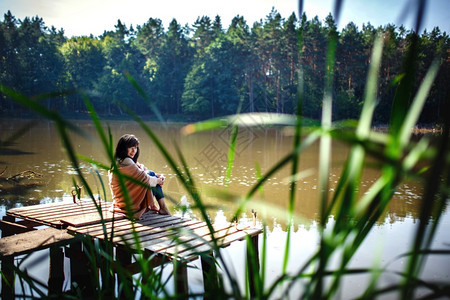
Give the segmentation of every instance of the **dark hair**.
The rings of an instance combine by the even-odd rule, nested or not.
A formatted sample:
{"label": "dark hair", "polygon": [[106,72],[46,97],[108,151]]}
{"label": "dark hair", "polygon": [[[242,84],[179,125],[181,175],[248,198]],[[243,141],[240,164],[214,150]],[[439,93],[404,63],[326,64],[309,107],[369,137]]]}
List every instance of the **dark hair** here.
{"label": "dark hair", "polygon": [[140,151],[139,150],[139,141],[134,135],[130,134],[124,134],[119,140],[116,149],[115,154],[115,158],[120,160],[124,160],[128,155],[128,148],[136,146],[137,147],[137,151],[134,157],[129,157],[136,163],[139,156]]}

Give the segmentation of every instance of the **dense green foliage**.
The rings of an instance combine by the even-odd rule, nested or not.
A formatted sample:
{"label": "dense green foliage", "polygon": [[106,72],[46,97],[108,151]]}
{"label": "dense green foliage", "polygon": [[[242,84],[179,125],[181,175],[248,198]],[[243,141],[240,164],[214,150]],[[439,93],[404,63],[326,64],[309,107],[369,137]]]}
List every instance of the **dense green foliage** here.
{"label": "dense green foliage", "polygon": [[[333,84],[333,120],[356,119],[360,114],[371,52],[376,34],[382,32],[385,40],[379,84],[378,103],[374,118],[375,123],[388,123],[398,80],[402,58],[415,37],[419,37],[418,71],[414,83],[417,87],[436,55],[444,61],[418,123],[442,123],[444,116],[443,106],[448,96],[450,82],[448,57],[450,38],[436,27],[430,32],[425,31],[419,36],[403,27],[397,28],[393,25],[375,28],[369,22],[361,30],[353,23],[349,23],[339,32],[330,14],[323,23],[316,17],[310,20],[304,14],[300,20],[293,14],[285,20],[274,8],[264,20],[249,27],[243,17],[235,16],[227,30],[223,28],[219,15],[213,21],[208,17],[199,17],[191,27],[183,27],[174,19],[166,31],[159,19],[150,18],[144,25],[129,28],[119,20],[114,31],[105,32],[99,37],[65,37],[63,31],[47,28],[40,17],[18,20],[8,11],[0,25],[0,83],[30,96],[57,91],[77,89],[83,91],[90,97],[97,112],[103,115],[122,115],[124,106],[145,115],[153,114],[124,75],[130,74],[162,114],[167,117],[184,115],[184,119],[202,119],[233,114],[242,103],[242,112],[263,112],[294,113],[297,103],[298,67],[304,77],[303,116],[320,120],[326,69],[326,51],[330,34],[337,34],[338,38]],[[84,112],[84,104],[78,93],[64,94],[47,101],[46,107],[63,113]],[[21,110],[5,97],[0,100],[0,112],[17,113]],[[302,49],[298,49],[298,36],[302,36]]]}

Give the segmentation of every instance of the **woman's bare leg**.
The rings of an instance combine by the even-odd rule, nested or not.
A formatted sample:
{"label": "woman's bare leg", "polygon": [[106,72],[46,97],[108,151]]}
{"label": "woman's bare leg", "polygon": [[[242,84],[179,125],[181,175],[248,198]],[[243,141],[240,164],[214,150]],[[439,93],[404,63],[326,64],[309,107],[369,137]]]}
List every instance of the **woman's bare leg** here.
{"label": "woman's bare leg", "polygon": [[156,213],[159,212],[159,209],[157,205],[156,206],[156,202],[152,192],[150,191],[147,192],[148,202],[148,210],[156,212]]}
{"label": "woman's bare leg", "polygon": [[165,203],[165,202],[164,198],[162,198],[158,200],[159,208],[159,214],[166,215],[171,215]]}

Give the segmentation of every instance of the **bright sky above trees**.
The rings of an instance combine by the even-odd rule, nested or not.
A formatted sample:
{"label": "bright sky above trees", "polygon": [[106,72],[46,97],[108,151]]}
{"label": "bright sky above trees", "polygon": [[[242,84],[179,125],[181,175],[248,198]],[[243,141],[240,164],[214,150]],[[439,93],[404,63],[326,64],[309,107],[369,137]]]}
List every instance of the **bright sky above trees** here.
{"label": "bright sky above trees", "polygon": [[[150,17],[161,19],[166,29],[170,21],[174,18],[181,24],[193,24],[197,17],[206,15],[212,19],[218,14],[221,18],[223,26],[227,28],[232,18],[238,15],[243,16],[250,28],[254,22],[265,18],[270,12],[273,6],[285,19],[293,12],[298,13],[298,0],[230,0],[226,1],[206,0],[193,0],[189,1],[181,0],[132,0],[128,1],[118,0],[41,0],[37,1],[29,0],[1,0],[0,5],[1,18],[9,10],[17,19],[39,15],[48,27],[54,26],[58,29],[63,28],[67,37],[93,34],[95,36],[102,34],[104,30],[113,30],[119,18],[126,26],[144,24]],[[375,27],[392,23],[398,25],[403,24],[409,29],[413,28],[411,20],[415,19],[411,12],[417,0],[397,0],[393,1],[381,0],[344,0],[341,15],[338,26],[342,27],[352,21],[361,29],[362,24],[370,22]],[[450,33],[450,22],[448,16],[450,9],[450,0],[427,0],[427,10],[424,22],[426,30],[431,31],[435,26],[439,26],[441,30]],[[334,9],[334,0],[305,0],[303,9],[309,20],[317,15],[321,21]],[[406,6],[408,13],[404,14]]]}

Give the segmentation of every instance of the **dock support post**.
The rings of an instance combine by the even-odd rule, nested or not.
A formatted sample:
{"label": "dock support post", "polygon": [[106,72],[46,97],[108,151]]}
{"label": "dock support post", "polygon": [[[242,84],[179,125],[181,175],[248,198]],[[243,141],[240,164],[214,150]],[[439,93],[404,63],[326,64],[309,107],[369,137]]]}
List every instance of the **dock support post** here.
{"label": "dock support post", "polygon": [[214,290],[218,288],[218,281],[216,265],[214,259],[213,252],[201,255],[201,261],[203,278],[205,294],[204,299],[212,299],[217,295],[214,295]]}
{"label": "dock support post", "polygon": [[16,298],[15,297],[14,276],[14,269],[13,271],[14,263],[14,258],[15,257],[12,256],[8,257],[4,257],[2,260],[1,264],[2,280],[1,278],[2,284],[1,299],[7,300]]}
{"label": "dock support post", "polygon": [[176,295],[182,297],[180,298],[187,299],[188,297],[188,285],[187,283],[188,279],[186,262],[182,262],[174,260],[173,262],[174,268],[175,291]]}
{"label": "dock support post", "polygon": [[120,264],[119,268],[119,272],[117,274],[118,289],[118,293],[119,299],[128,299],[127,295],[132,295],[133,291],[128,289],[132,286],[132,274],[127,274],[126,266],[131,265],[132,257],[131,253],[122,247],[116,247],[116,259]]}
{"label": "dock support post", "polygon": [[48,291],[48,296],[55,295],[59,295],[62,293],[63,285],[65,279],[64,270],[64,253],[61,247],[50,247],[50,263],[49,268]]}
{"label": "dock support post", "polygon": [[[103,296],[107,299],[112,299],[115,295],[115,288],[116,284],[115,279],[115,273],[110,271],[113,269],[114,263],[112,260],[108,259],[101,255],[98,255],[98,261],[97,267],[99,271],[101,278],[101,288]],[[113,257],[114,253],[114,247],[111,241],[99,240],[99,246],[104,252],[109,257]]]}
{"label": "dock support post", "polygon": [[[251,298],[255,298],[257,295],[255,281],[255,274],[259,274],[260,269],[259,258],[259,256],[258,235],[256,235],[252,237],[251,238],[250,246],[253,248],[247,250],[247,258],[249,282],[249,286],[250,294]],[[252,250],[254,255],[250,255]]]}
{"label": "dock support post", "polygon": [[94,289],[91,279],[89,272],[89,268],[90,268],[86,254],[83,250],[83,242],[76,242],[71,244],[70,245],[70,264],[71,278],[72,288],[76,288],[80,291],[83,296],[89,296],[93,295]]}
{"label": "dock support post", "polygon": [[[13,270],[14,264],[14,256],[11,256],[2,258],[1,267],[1,274],[2,272],[1,280],[2,286],[1,295],[1,299],[9,300],[15,298],[14,269]],[[2,232],[1,237],[4,237],[13,235],[16,233],[11,231],[6,228],[2,228]],[[15,222],[15,218],[10,216],[4,216],[3,221],[11,222]]]}

